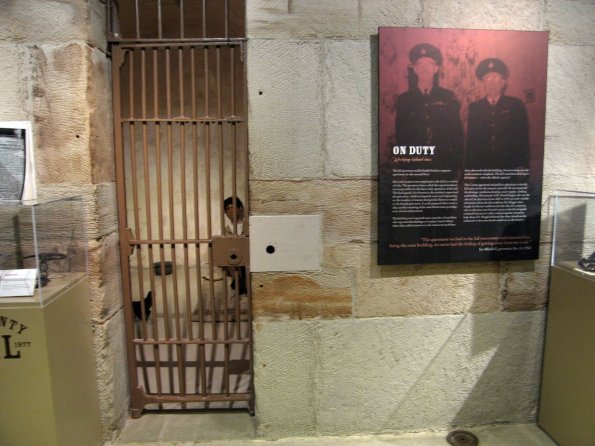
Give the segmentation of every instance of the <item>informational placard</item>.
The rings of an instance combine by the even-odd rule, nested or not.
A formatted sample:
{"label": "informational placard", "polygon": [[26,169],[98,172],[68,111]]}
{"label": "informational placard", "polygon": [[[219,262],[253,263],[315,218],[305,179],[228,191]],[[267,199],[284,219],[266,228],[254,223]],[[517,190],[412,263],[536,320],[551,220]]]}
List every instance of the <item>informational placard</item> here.
{"label": "informational placard", "polygon": [[12,121],[10,122],[0,122],[0,200],[13,201],[24,200],[24,201],[36,199],[36,194],[35,171],[33,153],[33,142],[31,124],[29,121]]}
{"label": "informational placard", "polygon": [[379,139],[378,264],[403,264],[503,260],[525,260],[538,258],[545,120],[548,32],[410,28],[379,28]]}
{"label": "informational placard", "polygon": [[18,269],[16,270],[0,270],[0,297],[9,297],[32,296],[35,290],[35,285],[37,274],[37,269]]}

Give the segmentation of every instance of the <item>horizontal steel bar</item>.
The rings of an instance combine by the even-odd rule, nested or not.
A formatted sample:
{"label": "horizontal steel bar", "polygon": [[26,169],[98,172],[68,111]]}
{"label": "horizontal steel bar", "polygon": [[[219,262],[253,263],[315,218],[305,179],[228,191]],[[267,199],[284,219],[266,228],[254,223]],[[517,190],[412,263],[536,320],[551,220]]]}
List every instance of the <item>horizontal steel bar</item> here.
{"label": "horizontal steel bar", "polygon": [[128,241],[129,246],[140,245],[190,245],[207,244],[212,243],[212,239],[162,239],[142,240],[132,239]]}
{"label": "horizontal steel bar", "polygon": [[122,49],[145,47],[155,48],[166,47],[207,46],[238,46],[247,41],[247,38],[205,38],[167,39],[161,39],[157,40],[148,38],[146,39],[121,39],[115,38],[109,40],[109,43],[118,44]]}
{"label": "horizontal steel bar", "polygon": [[[227,340],[221,339],[222,340],[208,339],[202,340],[198,339],[194,339],[166,340],[165,339],[159,340],[153,340],[133,339],[133,343],[137,345],[216,345],[231,344],[229,345],[238,344],[246,344],[250,342],[250,338],[242,339],[233,339],[231,338]],[[232,321],[228,321],[228,323],[232,323]]]}
{"label": "horizontal steel bar", "polygon": [[246,118],[238,116],[231,116],[223,118],[207,117],[209,116],[201,118],[189,118],[185,117],[173,118],[129,118],[121,119],[120,122],[127,123],[197,123],[245,123]]}
{"label": "horizontal steel bar", "polygon": [[148,403],[154,402],[159,403],[170,403],[193,402],[203,402],[226,401],[249,401],[251,398],[251,393],[235,393],[227,395],[225,394],[211,394],[203,395],[194,394],[181,396],[177,396],[174,394],[145,394],[145,397],[148,401]]}

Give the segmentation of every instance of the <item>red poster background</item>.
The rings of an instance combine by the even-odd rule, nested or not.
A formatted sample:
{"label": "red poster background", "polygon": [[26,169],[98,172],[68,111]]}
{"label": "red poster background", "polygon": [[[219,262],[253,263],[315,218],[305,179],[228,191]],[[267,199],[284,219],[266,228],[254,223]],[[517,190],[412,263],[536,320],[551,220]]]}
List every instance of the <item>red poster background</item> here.
{"label": "red poster background", "polygon": [[[379,99],[378,103],[379,135],[379,260],[379,264],[517,259],[538,258],[539,225],[533,227],[531,237],[535,249],[512,256],[508,253],[501,257],[493,253],[477,255],[470,250],[456,254],[456,248],[449,253],[428,256],[428,261],[418,254],[411,256],[403,252],[393,252],[388,247],[389,242],[399,238],[386,215],[391,213],[389,197],[385,196],[393,162],[392,148],[395,138],[396,105],[397,97],[408,90],[407,72],[410,64],[409,51],[417,44],[428,43],[440,49],[443,61],[439,76],[440,86],[454,92],[460,105],[460,118],[466,135],[469,104],[484,96],[482,85],[475,73],[478,63],[487,58],[499,58],[505,62],[510,72],[505,94],[519,98],[525,105],[529,122],[530,162],[530,180],[532,187],[533,218],[541,198],[545,121],[548,32],[450,29],[404,28],[379,28]],[[473,236],[473,229],[468,224],[465,233]]]}

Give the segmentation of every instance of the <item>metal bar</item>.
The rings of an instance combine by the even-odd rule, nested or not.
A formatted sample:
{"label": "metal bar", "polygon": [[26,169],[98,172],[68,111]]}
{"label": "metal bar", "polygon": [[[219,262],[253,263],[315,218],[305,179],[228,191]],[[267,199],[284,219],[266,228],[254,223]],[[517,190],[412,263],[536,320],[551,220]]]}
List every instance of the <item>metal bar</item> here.
{"label": "metal bar", "polygon": [[245,119],[240,117],[235,117],[217,118],[213,117],[199,118],[194,119],[186,117],[177,117],[175,118],[144,118],[131,118],[123,119],[122,122],[128,122],[132,123],[137,122],[145,122],[149,123],[151,122],[172,123],[211,123],[215,124],[220,123],[240,123],[245,121]]}
{"label": "metal bar", "polygon": [[[169,221],[170,225],[169,232],[169,237],[174,239],[175,235],[172,218],[173,218],[173,201],[172,178],[173,174],[172,163],[172,152],[173,148],[172,133],[172,124],[168,123],[167,128],[166,142],[168,182],[166,186],[168,201]],[[166,117],[171,117],[172,104],[171,97],[171,62],[170,47],[165,47],[166,73],[165,85],[166,101]],[[172,281],[175,287],[177,277],[175,270],[175,249],[170,246],[170,257],[173,267],[173,279]],[[164,322],[166,336],[169,340],[172,335],[172,331],[170,325],[171,320],[168,316]],[[167,367],[170,389],[173,389],[173,367]],[[164,297],[169,312],[169,300],[166,292]],[[172,351],[168,347],[168,358],[171,359],[172,355]],[[174,318],[176,315],[176,311],[174,307]]]}
{"label": "metal bar", "polygon": [[162,4],[161,0],[158,0],[157,4],[158,6],[158,12],[157,16],[158,26],[158,37],[160,41],[163,37],[162,17]]}
{"label": "metal bar", "polygon": [[[205,99],[204,100],[205,107],[204,108],[204,115],[209,116],[209,74],[208,51],[208,47],[204,46],[203,49],[204,76],[204,95]],[[210,198],[210,194],[208,197]]]}
{"label": "metal bar", "polygon": [[135,0],[135,18],[136,30],[135,34],[138,40],[139,39],[141,38],[140,27],[140,18],[138,0]]}
{"label": "metal bar", "polygon": [[179,46],[216,46],[220,45],[233,46],[238,46],[248,41],[246,38],[187,38],[183,39],[175,38],[163,38],[159,39],[153,38],[138,38],[133,40],[129,39],[115,39],[110,42],[115,43],[120,45],[124,49],[143,47],[153,48]]}
{"label": "metal bar", "polygon": [[[190,49],[190,63],[191,67],[190,69],[191,91],[191,118],[192,120],[196,119],[197,114],[196,93],[196,62],[195,58],[196,48],[197,47],[193,46]],[[198,188],[194,188],[196,195],[198,195]]]}
{"label": "metal bar", "polygon": [[165,395],[159,396],[145,395],[145,403],[148,404],[161,402],[162,403],[200,402],[217,402],[248,401],[251,397],[251,393],[235,393],[230,395],[216,394],[210,394],[207,396],[195,395],[186,395],[185,397]]}
{"label": "metal bar", "polygon": [[[156,190],[157,200],[157,230],[159,239],[163,239],[163,215],[161,163],[161,127],[159,122],[155,122],[155,170],[157,174]],[[157,49],[152,49],[153,59],[153,94],[154,116],[158,117],[160,100],[159,95],[159,72],[158,68],[159,52]],[[167,301],[166,280],[166,275],[160,275],[161,293],[161,300],[164,320],[169,317],[169,310]],[[157,360],[155,366],[157,389],[158,394],[163,393],[162,386],[163,382],[162,378],[160,361],[161,361],[159,346],[157,344],[154,348]],[[158,255],[161,271],[165,271],[165,260],[164,245],[160,243]],[[153,336],[158,339],[160,336],[159,323],[155,320]],[[154,319],[157,319],[158,302],[157,293],[154,296],[156,308],[154,315]]]}
{"label": "metal bar", "polygon": [[185,107],[184,102],[185,98],[184,79],[184,65],[183,60],[184,62],[183,48],[178,48],[178,69],[179,95],[180,111],[179,116],[181,117],[185,116]]}
{"label": "metal bar", "polygon": [[184,238],[180,239],[173,238],[161,239],[141,239],[131,238],[127,241],[129,246],[139,246],[143,245],[152,244],[156,245],[159,244],[169,245],[192,244],[205,244],[212,243],[212,239],[193,239],[189,238],[185,239]]}
{"label": "metal bar", "polygon": [[206,0],[202,0],[202,33],[203,39],[206,39],[207,38],[206,19]]}
{"label": "metal bar", "polygon": [[235,93],[235,55],[234,48],[230,46],[230,104],[231,116],[236,116]]}
{"label": "metal bar", "polygon": [[184,39],[185,33],[184,13],[184,0],[179,0],[180,4],[179,9],[180,7],[180,38]]}
{"label": "metal bar", "polygon": [[[149,179],[149,158],[147,136],[147,124],[143,123],[141,129],[142,130],[143,162],[144,198],[145,218],[145,230],[148,238],[151,238],[151,199]],[[146,65],[146,51],[143,47],[140,51],[141,58],[140,62],[141,80],[141,116],[146,118],[147,110],[147,88]],[[147,311],[145,299],[144,280],[139,285],[140,290],[139,295],[141,311],[141,331],[143,338],[147,338]],[[139,266],[139,271],[141,271],[142,263]],[[149,279],[153,275],[149,273]],[[142,254],[140,257],[142,261]]]}
{"label": "metal bar", "polygon": [[224,5],[224,34],[225,38],[229,38],[229,7],[228,0],[225,0]]}
{"label": "metal bar", "polygon": [[129,322],[135,318],[132,311],[131,294],[131,279],[130,275],[128,251],[125,246],[125,236],[127,232],[126,187],[124,161],[124,138],[121,120],[122,114],[122,83],[121,70],[125,62],[126,56],[130,57],[129,53],[118,47],[114,47],[112,65],[114,121],[115,153],[116,181],[118,216],[118,224],[120,236],[120,256],[122,283],[124,298],[124,317],[127,322],[125,328],[127,343],[126,342],[128,374],[130,382],[132,414],[139,417],[142,406],[142,398],[138,388],[138,377],[136,371],[136,351],[132,341],[134,337],[134,325]]}
{"label": "metal bar", "polygon": [[[214,345],[237,344],[245,344],[251,341],[247,338],[242,338],[238,339],[234,338],[224,339],[207,339],[201,340],[185,338],[175,339],[149,339],[145,340],[138,338],[133,341],[134,345],[188,345],[192,344],[199,345]],[[212,324],[216,326],[216,323]]]}
{"label": "metal bar", "polygon": [[[198,180],[199,176],[198,169],[199,161],[197,128],[196,124],[192,124],[193,165],[194,211],[194,218],[195,226],[194,230],[196,239],[200,238],[200,202],[199,185]],[[201,272],[201,259],[200,246],[197,242],[195,245],[195,252],[197,268],[196,280],[197,292],[197,305],[199,321],[199,336],[200,340],[205,340],[204,317],[204,311]],[[197,381],[198,391],[206,395],[206,352],[203,344],[199,345],[197,353],[200,361],[200,365],[197,371],[198,376]],[[193,93],[193,116],[195,112],[196,103],[194,99],[195,95]],[[193,89],[195,85],[194,74],[192,77]],[[191,53],[194,56],[194,48]],[[194,66],[194,57],[193,58],[193,68]]]}

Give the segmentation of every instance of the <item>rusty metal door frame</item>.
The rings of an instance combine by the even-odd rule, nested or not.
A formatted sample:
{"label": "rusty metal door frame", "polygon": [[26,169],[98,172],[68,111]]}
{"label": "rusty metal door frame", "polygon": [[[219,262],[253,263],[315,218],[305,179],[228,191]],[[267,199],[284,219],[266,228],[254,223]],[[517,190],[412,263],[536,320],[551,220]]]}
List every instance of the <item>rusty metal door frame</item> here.
{"label": "rusty metal door frame", "polygon": [[[146,409],[182,409],[245,408],[254,412],[250,279],[246,235],[241,233],[241,224],[248,226],[248,153],[247,149],[245,39],[229,36],[229,0],[217,2],[224,6],[224,36],[208,37],[207,2],[202,0],[201,32],[187,38],[184,0],[179,1],[179,36],[165,38],[163,18],[167,1],[154,0],[158,31],[156,35],[141,33],[142,13],[137,1],[108,2],[109,32],[111,45],[117,192],[120,252],[132,414],[137,417]],[[238,211],[233,211],[229,225],[225,224],[224,197],[231,196],[235,203],[241,193],[244,197],[246,218],[241,223]],[[124,2],[133,10],[135,31],[115,29],[114,20]],[[246,283],[246,296],[241,296],[243,279]],[[235,370],[246,365],[249,370]]]}

